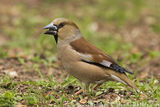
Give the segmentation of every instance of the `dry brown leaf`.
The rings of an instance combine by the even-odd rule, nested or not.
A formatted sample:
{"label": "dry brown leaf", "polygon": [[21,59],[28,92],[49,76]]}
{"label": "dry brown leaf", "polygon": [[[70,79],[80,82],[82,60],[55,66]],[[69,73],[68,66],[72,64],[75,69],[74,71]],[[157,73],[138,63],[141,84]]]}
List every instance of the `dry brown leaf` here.
{"label": "dry brown leaf", "polygon": [[129,101],[122,98],[120,100],[121,103],[125,104],[129,102]]}
{"label": "dry brown leaf", "polygon": [[145,94],[141,94],[139,99],[142,100],[146,99],[148,96]]}
{"label": "dry brown leaf", "polygon": [[87,102],[87,100],[85,99],[81,99],[80,102],[82,104],[86,104]]}
{"label": "dry brown leaf", "polygon": [[20,103],[19,103],[15,106],[18,107],[27,107],[27,106]]}
{"label": "dry brown leaf", "polygon": [[110,93],[105,96],[107,102],[116,102],[120,100],[121,99],[120,96],[114,93]]}

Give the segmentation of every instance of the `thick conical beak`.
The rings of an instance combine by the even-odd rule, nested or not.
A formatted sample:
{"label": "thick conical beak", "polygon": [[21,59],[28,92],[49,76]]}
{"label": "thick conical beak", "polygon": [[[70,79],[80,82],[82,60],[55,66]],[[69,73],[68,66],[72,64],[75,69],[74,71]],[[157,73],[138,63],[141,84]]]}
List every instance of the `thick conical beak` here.
{"label": "thick conical beak", "polygon": [[42,28],[45,29],[49,29],[43,34],[46,34],[53,35],[57,44],[58,41],[58,33],[57,35],[58,29],[56,25],[54,25],[53,21],[52,23],[51,23],[46,26]]}
{"label": "thick conical beak", "polygon": [[52,30],[57,31],[57,26],[54,25],[53,22],[49,24],[42,29],[51,29]]}
{"label": "thick conical beak", "polygon": [[46,26],[42,28],[45,29],[50,29],[43,34],[56,35],[57,35],[57,29],[58,31],[57,26],[54,25],[53,22],[51,23]]}

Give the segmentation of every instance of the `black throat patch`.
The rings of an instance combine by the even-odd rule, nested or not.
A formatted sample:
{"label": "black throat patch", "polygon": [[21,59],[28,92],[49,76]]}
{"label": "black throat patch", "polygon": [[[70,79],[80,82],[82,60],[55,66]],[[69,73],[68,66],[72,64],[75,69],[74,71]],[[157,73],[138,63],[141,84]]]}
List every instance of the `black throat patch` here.
{"label": "black throat patch", "polygon": [[58,35],[56,35],[58,34],[54,35],[54,39],[55,39],[57,45],[58,39]]}

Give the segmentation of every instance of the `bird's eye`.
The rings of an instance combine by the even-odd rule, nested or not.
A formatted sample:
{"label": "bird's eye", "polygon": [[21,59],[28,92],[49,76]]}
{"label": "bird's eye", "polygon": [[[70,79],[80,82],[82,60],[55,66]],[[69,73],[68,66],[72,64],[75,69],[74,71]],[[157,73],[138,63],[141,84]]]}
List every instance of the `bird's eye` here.
{"label": "bird's eye", "polygon": [[63,27],[65,24],[64,23],[60,23],[58,26],[58,29]]}

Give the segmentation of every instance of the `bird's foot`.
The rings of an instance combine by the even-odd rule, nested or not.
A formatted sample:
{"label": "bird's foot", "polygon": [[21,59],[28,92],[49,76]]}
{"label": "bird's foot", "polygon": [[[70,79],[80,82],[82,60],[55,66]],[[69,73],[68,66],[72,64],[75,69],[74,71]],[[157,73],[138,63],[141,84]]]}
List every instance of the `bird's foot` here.
{"label": "bird's foot", "polygon": [[83,90],[81,89],[74,94],[77,96],[83,92]]}

